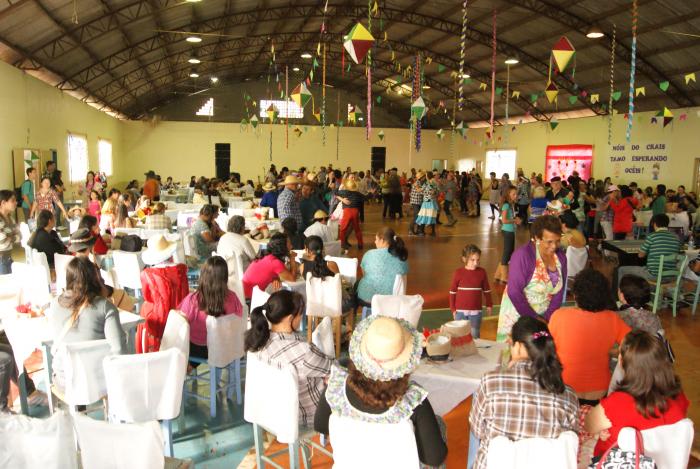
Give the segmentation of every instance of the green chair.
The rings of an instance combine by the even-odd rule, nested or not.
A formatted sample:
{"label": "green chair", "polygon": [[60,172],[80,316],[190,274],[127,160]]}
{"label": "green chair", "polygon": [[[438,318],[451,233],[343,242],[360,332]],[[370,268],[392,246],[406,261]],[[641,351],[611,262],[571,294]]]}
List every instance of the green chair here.
{"label": "green chair", "polygon": [[694,317],[698,303],[700,299],[700,279],[697,275],[695,280],[689,278],[683,279],[693,283],[695,283],[695,287],[689,291],[683,291],[682,284],[679,288],[680,290],[679,297],[679,302],[686,304],[691,308],[691,313]]}
{"label": "green chair", "polygon": [[673,296],[673,302],[672,306],[673,314],[676,318],[678,298],[681,291],[682,281],[682,276],[688,261],[687,257],[682,254],[673,254],[669,255],[664,255],[660,256],[658,274],[656,280],[650,280],[649,283],[656,288],[652,291],[653,307],[652,312],[656,315],[660,300],[663,302],[664,290],[672,288]]}

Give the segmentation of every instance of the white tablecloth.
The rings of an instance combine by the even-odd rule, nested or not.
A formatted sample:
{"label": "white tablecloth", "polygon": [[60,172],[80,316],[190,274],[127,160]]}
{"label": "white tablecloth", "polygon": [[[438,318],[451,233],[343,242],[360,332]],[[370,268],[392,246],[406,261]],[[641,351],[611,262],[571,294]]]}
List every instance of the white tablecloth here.
{"label": "white tablecloth", "polygon": [[458,357],[450,362],[439,364],[430,363],[427,359],[423,359],[418,368],[412,373],[411,378],[429,392],[428,398],[436,414],[442,416],[446,414],[475,392],[483,375],[499,366],[501,351],[506,348],[507,344],[492,341],[477,339],[478,354],[465,357]]}
{"label": "white tablecloth", "polygon": [[684,236],[689,233],[689,217],[687,212],[681,212],[679,213],[667,213],[669,220],[669,228],[682,228]]}

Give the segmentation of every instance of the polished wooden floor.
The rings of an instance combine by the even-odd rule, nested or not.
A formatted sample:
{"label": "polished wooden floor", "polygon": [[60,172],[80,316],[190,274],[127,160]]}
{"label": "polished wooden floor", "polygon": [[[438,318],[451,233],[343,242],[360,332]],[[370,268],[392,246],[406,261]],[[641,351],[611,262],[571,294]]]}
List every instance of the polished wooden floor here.
{"label": "polished wooden floor", "polygon": [[[487,203],[482,202],[482,212],[480,218],[472,218],[459,214],[458,210],[454,212],[459,221],[454,227],[438,226],[436,238],[407,236],[411,218],[407,215],[402,219],[382,219],[380,205],[368,205],[365,210],[365,221],[362,227],[365,240],[365,250],[373,247],[374,235],[382,225],[390,226],[404,239],[409,251],[409,268],[407,294],[420,294],[425,298],[425,309],[449,307],[448,293],[453,271],[461,265],[461,251],[465,244],[474,243],[482,249],[481,265],[492,275],[498,264],[502,250],[502,239],[500,235],[498,221],[489,219],[490,211]],[[682,381],[684,390],[691,402],[689,417],[695,422],[700,422],[700,339],[700,316],[693,316],[689,307],[679,308],[677,317],[673,318],[670,310],[666,309],[659,312],[664,328],[676,354],[676,370]],[[597,250],[591,249],[591,256],[594,266],[609,275],[614,267],[597,255]],[[482,338],[495,339],[495,322],[488,321],[482,328]],[[517,247],[528,241],[529,233],[526,228],[519,228],[516,239]],[[492,285],[495,305],[499,303],[503,290],[503,285]],[[700,432],[696,431],[693,454],[697,458],[700,453]],[[362,253],[353,247],[348,254],[360,257]],[[350,240],[351,244],[357,245],[352,234]],[[440,221],[446,221],[443,214]]]}

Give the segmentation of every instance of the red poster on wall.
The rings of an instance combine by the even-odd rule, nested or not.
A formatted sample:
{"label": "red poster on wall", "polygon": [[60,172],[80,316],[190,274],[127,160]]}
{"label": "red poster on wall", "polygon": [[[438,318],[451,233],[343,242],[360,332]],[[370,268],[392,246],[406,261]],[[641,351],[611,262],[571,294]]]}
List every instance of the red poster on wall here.
{"label": "red poster on wall", "polygon": [[586,180],[590,178],[592,173],[593,145],[585,145],[573,144],[571,145],[548,145],[546,151],[545,176],[545,181],[549,181],[552,177],[559,176],[563,179],[568,178],[574,171],[578,172],[580,178]]}

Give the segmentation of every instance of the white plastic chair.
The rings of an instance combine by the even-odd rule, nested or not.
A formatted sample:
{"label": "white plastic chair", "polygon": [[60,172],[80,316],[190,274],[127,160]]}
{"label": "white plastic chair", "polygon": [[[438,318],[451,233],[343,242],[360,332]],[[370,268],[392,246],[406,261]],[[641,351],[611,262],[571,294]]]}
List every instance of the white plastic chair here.
{"label": "white plastic chair", "polygon": [[321,318],[330,317],[332,321],[335,335],[335,356],[340,356],[340,352],[342,317],[342,284],[340,275],[329,276],[322,279],[313,277],[308,272],[306,282],[306,314],[308,323],[307,332],[309,342],[311,342],[311,336],[314,329],[314,323],[316,318]]}
{"label": "white plastic chair", "polygon": [[80,415],[74,415],[74,422],[80,453],[83,468],[90,469],[94,468],[105,469],[147,469],[164,468],[163,439],[158,422],[153,421],[139,424],[122,424],[103,422]]}
{"label": "white plastic chair", "polygon": [[184,355],[186,360],[189,358],[189,347],[190,327],[187,320],[179,310],[171,310],[168,315],[159,350],[164,351],[171,349],[177,349]]}
{"label": "white plastic chair", "polygon": [[312,343],[327,356],[331,358],[335,358],[335,345],[333,334],[332,322],[330,317],[324,317],[312,333]]}
{"label": "white plastic chair", "polygon": [[78,463],[73,428],[70,415],[65,412],[58,412],[46,419],[32,418],[20,415],[8,415],[0,418],[0,467],[16,469],[78,469]]}
{"label": "white plastic chair", "polygon": [[366,422],[332,414],[329,420],[329,436],[333,449],[334,469],[371,468],[403,468],[418,469],[420,466],[413,425],[410,418],[395,424]]}
{"label": "white plastic chair", "polygon": [[19,224],[20,232],[20,242],[25,251],[25,260],[27,263],[31,263],[31,247],[29,247],[28,242],[31,235],[31,231],[28,224],[26,222],[22,222]]}
{"label": "white plastic chair", "polygon": [[[185,384],[185,397],[191,396],[201,400],[209,401],[211,418],[216,417],[217,412],[216,401],[217,395],[225,393],[228,399],[232,398],[235,387],[238,406],[242,403],[240,368],[241,360],[245,353],[243,344],[246,327],[245,318],[232,314],[216,317],[208,316],[206,320],[208,359],[190,356],[189,360],[198,363],[208,363],[209,367],[208,371],[201,373],[195,368],[192,374],[187,376]],[[210,386],[209,396],[201,396],[195,392],[196,381],[208,381]],[[224,369],[227,370],[227,379],[222,385],[221,378]],[[186,391],[188,381],[192,383],[193,388],[192,392]]]}
{"label": "white plastic chair", "polygon": [[341,277],[347,282],[351,285],[354,285],[357,280],[357,276],[358,264],[359,262],[357,258],[336,257],[327,255],[325,260],[335,262],[338,266]]}
{"label": "white plastic chair", "polygon": [[253,424],[257,468],[265,467],[262,462],[281,468],[272,458],[284,453],[284,450],[268,455],[264,454],[262,429],[275,435],[279,443],[288,444],[289,462],[289,469],[298,469],[299,451],[301,449],[305,467],[310,467],[310,459],[307,446],[311,446],[332,457],[327,450],[311,441],[312,432],[300,432],[299,420],[298,379],[293,367],[289,365],[282,367],[269,364],[259,359],[257,355],[249,352],[247,356],[244,413],[244,419]]}
{"label": "white plastic chair", "polygon": [[88,341],[65,343],[57,353],[62,354],[64,370],[65,392],[63,396],[53,385],[52,392],[69,406],[71,413],[75,413],[76,406],[86,406],[106,398],[107,392],[103,364],[103,359],[111,353],[109,344],[106,339]]}
{"label": "white plastic chair", "polygon": [[69,234],[73,234],[76,230],[77,232],[81,219],[79,218],[75,218],[77,219],[70,220],[69,223]]}
{"label": "white plastic chair", "polygon": [[65,290],[67,286],[66,283],[66,271],[68,263],[74,258],[74,256],[56,253],[54,256],[54,266],[55,270],[56,278],[55,286],[56,294],[58,294]]}
{"label": "white plastic chair", "polygon": [[140,258],[139,253],[116,250],[111,252],[114,263],[114,271],[116,274],[118,284],[122,288],[128,288],[134,290],[137,297],[141,297],[142,284],[140,276],[144,266]]}
{"label": "white plastic chair", "polygon": [[410,323],[413,327],[417,327],[422,311],[424,300],[421,295],[379,295],[375,294],[371,300],[372,309],[371,307],[372,314],[403,319]]}
{"label": "white plastic chair", "polygon": [[42,306],[48,304],[51,300],[50,285],[46,278],[45,271],[45,267],[17,262],[13,262],[11,267],[13,276],[16,282],[21,286],[19,302],[23,304],[30,303],[37,306]]}
{"label": "white plastic chair", "polygon": [[393,289],[393,295],[405,295],[407,287],[407,276],[403,275],[397,274],[395,278]]}
{"label": "white plastic chair", "polygon": [[255,308],[259,306],[263,306],[267,301],[270,296],[270,294],[262,290],[261,290],[257,285],[253,287],[251,299],[250,309],[251,313]]}
{"label": "white plastic chair", "polygon": [[141,231],[141,235],[142,239],[147,240],[154,236],[159,235],[166,235],[170,233],[170,229],[142,229]]}
{"label": "white plastic chair", "polygon": [[32,253],[31,264],[35,266],[40,266],[43,270],[44,275],[46,279],[46,281],[50,286],[51,280],[50,267],[47,258],[46,254],[35,249],[32,249]]}
{"label": "white plastic chair", "polygon": [[195,243],[192,234],[188,231],[182,232],[182,238],[185,256],[192,257],[198,256],[195,250]]}
{"label": "white plastic chair", "polygon": [[573,431],[567,431],[560,434],[558,438],[549,439],[543,438],[532,438],[513,441],[504,436],[499,436],[490,440],[486,457],[486,469],[577,469],[578,436]]}
{"label": "white plastic chair", "polygon": [[341,241],[339,240],[330,242],[324,243],[324,249],[325,253],[329,256],[338,257],[342,255]]}
{"label": "white plastic chair", "polygon": [[183,387],[187,365],[187,358],[175,347],[163,351],[133,355],[111,356],[105,358],[103,363],[107,388],[110,421],[117,423],[143,423],[155,420],[162,421],[162,429],[165,436],[164,448],[166,456],[173,456],[172,425],[171,421],[180,415]]}
{"label": "white plastic chair", "polygon": [[[686,418],[674,424],[660,426],[655,428],[641,431],[644,449],[644,453],[655,461],[659,469],[683,469],[687,467],[694,436],[694,429],[692,420]],[[635,450],[635,432],[633,428],[626,427],[620,430],[618,437],[618,444],[621,449],[629,451]]]}
{"label": "white plastic chair", "polygon": [[215,205],[221,207],[221,203],[220,198],[219,196],[209,196],[211,205]]}
{"label": "white plastic chair", "polygon": [[573,279],[576,275],[586,267],[589,255],[587,246],[578,248],[572,246],[568,246],[566,251],[567,267],[567,274],[569,279]]}

